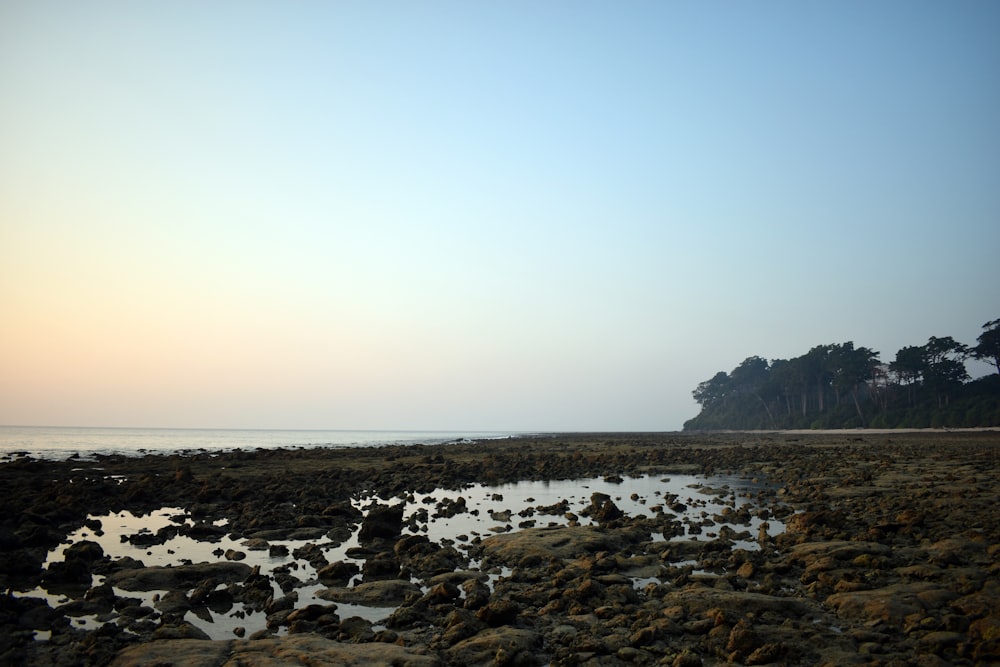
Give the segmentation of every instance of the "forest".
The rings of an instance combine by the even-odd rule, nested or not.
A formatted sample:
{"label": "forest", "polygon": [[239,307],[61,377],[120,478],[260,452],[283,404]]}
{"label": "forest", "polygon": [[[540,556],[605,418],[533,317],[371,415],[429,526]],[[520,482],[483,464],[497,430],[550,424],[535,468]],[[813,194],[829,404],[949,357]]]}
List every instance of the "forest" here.
{"label": "forest", "polygon": [[[892,428],[959,428],[1000,426],[1000,318],[985,323],[975,346],[966,345],[949,337],[932,337],[923,345],[902,347],[891,361],[882,361],[879,352],[852,342],[817,345],[797,358],[767,360],[758,356],[750,356],[729,372],[721,371],[699,384],[692,394],[702,410],[684,424],[684,430],[765,429]],[[992,365],[996,371],[972,380],[965,365],[968,359],[978,359]]]}

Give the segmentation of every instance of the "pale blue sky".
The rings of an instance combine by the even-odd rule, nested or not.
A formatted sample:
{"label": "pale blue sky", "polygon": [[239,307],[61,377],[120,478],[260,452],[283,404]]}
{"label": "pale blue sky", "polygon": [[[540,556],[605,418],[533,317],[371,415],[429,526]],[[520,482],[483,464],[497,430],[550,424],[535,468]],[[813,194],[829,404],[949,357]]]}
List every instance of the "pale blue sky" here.
{"label": "pale blue sky", "polygon": [[20,2],[0,1],[0,307],[0,423],[214,427],[571,430],[657,430],[678,428],[698,411],[689,393],[699,382],[751,355],[788,358],[821,343],[855,341],[891,360],[898,348],[946,335],[973,344],[983,322],[1000,316],[1000,5],[995,2],[790,2],[726,3]]}

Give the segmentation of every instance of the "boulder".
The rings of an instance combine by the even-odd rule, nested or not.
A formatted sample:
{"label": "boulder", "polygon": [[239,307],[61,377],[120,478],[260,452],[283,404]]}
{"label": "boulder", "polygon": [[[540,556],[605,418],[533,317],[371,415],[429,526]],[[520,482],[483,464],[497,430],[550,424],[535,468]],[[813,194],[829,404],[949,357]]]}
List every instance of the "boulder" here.
{"label": "boulder", "polygon": [[543,562],[551,558],[569,559],[577,557],[584,553],[618,549],[621,541],[614,534],[593,526],[556,526],[526,529],[518,532],[492,536],[481,541],[480,548],[486,558],[501,563],[514,566],[526,558],[538,559]]}
{"label": "boulder", "polygon": [[193,588],[206,579],[212,578],[228,584],[246,579],[252,572],[251,566],[236,562],[217,562],[167,567],[155,566],[143,568],[121,570],[108,575],[106,582],[126,591],[187,590]]}
{"label": "boulder", "polygon": [[362,523],[357,537],[360,544],[370,544],[377,539],[393,539],[401,535],[404,505],[400,503],[392,506],[377,504],[370,508]]}
{"label": "boulder", "polygon": [[933,592],[941,589],[937,585],[925,582],[913,582],[896,584],[876,589],[836,593],[826,598],[826,605],[834,609],[841,618],[853,620],[880,621],[897,628],[902,628],[905,619],[914,614],[923,614],[926,606],[922,598],[934,598]]}
{"label": "boulder", "polygon": [[411,582],[397,579],[366,582],[351,588],[333,587],[318,591],[315,596],[330,601],[374,607],[389,607],[401,605],[408,597],[420,595],[421,589]]}
{"label": "boulder", "polygon": [[352,577],[360,572],[360,567],[355,563],[347,561],[338,561],[320,569],[317,573],[317,577],[324,583],[347,584]]}
{"label": "boulder", "polygon": [[526,665],[541,664],[537,654],[542,644],[542,636],[530,630],[508,627],[500,627],[487,629],[452,646],[447,652],[450,663],[471,667],[481,665]]}

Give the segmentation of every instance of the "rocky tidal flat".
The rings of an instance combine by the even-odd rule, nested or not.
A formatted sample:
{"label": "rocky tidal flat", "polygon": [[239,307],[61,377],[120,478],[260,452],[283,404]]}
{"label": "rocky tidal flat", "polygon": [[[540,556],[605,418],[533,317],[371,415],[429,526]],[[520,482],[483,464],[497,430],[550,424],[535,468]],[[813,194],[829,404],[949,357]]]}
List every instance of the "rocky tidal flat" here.
{"label": "rocky tidal flat", "polygon": [[0,465],[6,507],[0,522],[0,664],[61,665],[722,665],[988,665],[1000,663],[1000,528],[998,515],[1000,432],[857,433],[578,434],[372,449],[291,449],[43,461],[21,457]]}

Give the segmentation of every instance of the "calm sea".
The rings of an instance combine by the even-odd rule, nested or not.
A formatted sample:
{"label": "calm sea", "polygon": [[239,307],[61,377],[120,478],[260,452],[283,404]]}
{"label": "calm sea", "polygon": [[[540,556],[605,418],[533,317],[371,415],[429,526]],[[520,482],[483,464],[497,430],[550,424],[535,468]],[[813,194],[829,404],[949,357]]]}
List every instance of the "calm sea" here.
{"label": "calm sea", "polygon": [[512,432],[327,430],[273,430],[183,429],[96,428],[86,427],[32,427],[0,426],[0,461],[6,461],[23,452],[34,458],[64,460],[76,454],[83,459],[98,454],[142,455],[149,453],[166,453],[203,450],[210,451],[288,447],[369,447],[390,444],[439,444],[461,440],[505,438],[517,434]]}

